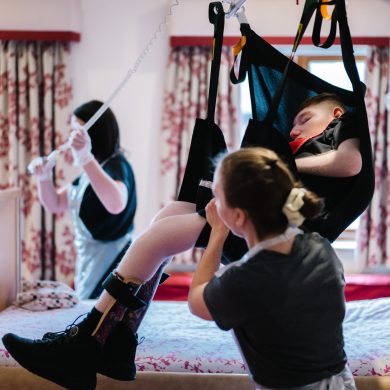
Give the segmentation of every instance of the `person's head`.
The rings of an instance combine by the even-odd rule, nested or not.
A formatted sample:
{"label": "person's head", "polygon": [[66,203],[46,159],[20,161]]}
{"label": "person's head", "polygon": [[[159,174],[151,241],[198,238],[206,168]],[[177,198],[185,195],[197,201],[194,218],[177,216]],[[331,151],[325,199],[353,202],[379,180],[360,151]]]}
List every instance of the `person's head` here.
{"label": "person's head", "polygon": [[[296,181],[286,165],[273,151],[263,148],[244,148],[226,155],[218,161],[214,177],[213,190],[215,197],[217,212],[226,225],[237,235],[243,237],[245,225],[249,220],[253,225],[257,237],[260,241],[266,237],[283,233],[290,223],[282,210],[292,189],[303,187],[300,183]],[[307,190],[303,198],[304,204],[299,210],[304,218],[314,218],[322,209],[324,203],[313,193]]]}
{"label": "person's head", "polygon": [[[88,133],[91,139],[92,147],[92,152],[96,159],[100,162],[105,160],[119,150],[120,142],[119,127],[115,116],[110,108],[108,108],[97,121],[88,131]],[[96,112],[103,104],[102,102],[96,100],[92,100],[83,104],[75,109],[73,113],[72,121],[76,120],[81,125],[85,124]]]}
{"label": "person's head", "polygon": [[347,108],[337,95],[329,93],[321,93],[323,94],[316,95],[304,101],[299,108],[294,120],[292,129],[289,136],[294,140],[298,138],[309,138],[320,134],[328,125],[331,121],[340,116],[347,111]]}

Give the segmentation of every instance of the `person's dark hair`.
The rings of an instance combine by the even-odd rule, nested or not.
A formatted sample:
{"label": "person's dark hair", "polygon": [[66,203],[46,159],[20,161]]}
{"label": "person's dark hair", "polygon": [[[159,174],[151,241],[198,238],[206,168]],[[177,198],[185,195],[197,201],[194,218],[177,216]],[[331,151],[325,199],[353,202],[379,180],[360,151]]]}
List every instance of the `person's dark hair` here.
{"label": "person's dark hair", "polygon": [[[119,127],[115,115],[109,107],[88,131],[91,139],[92,147],[92,152],[96,159],[100,162],[105,160],[119,150],[120,146],[120,142]],[[76,117],[85,122],[89,120],[103,104],[102,102],[96,100],[92,100],[81,105],[74,110],[73,113]]]}
{"label": "person's dark hair", "polygon": [[[217,169],[219,170],[222,187],[228,207],[239,207],[246,211],[254,226],[259,239],[271,234],[281,234],[287,227],[288,221],[282,210],[291,189],[295,187],[302,188],[302,184],[296,181],[286,165],[273,151],[263,148],[244,148],[224,156],[218,163]],[[323,207],[323,201],[312,192],[306,191],[303,199],[305,203],[299,211],[306,218],[314,218],[320,213]]]}
{"label": "person's dark hair", "polygon": [[297,112],[299,112],[306,108],[310,106],[312,106],[326,102],[327,104],[328,102],[330,106],[335,107],[333,106],[338,106],[342,109],[344,113],[348,111],[348,110],[346,106],[339,97],[338,95],[331,93],[320,93],[322,94],[315,95],[307,99],[302,103]]}

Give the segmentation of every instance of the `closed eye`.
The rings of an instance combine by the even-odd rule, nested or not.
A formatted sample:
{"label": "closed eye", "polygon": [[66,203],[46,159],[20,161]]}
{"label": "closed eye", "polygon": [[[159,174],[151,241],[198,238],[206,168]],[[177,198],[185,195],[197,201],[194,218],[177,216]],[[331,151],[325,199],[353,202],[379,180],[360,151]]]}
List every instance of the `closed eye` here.
{"label": "closed eye", "polygon": [[305,116],[301,118],[300,124],[304,124],[310,120],[311,118],[311,116]]}

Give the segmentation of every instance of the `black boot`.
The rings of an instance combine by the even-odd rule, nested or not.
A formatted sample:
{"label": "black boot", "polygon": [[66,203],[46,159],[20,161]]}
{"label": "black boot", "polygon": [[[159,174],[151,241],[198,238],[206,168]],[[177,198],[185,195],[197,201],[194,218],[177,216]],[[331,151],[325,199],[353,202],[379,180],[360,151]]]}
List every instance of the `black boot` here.
{"label": "black boot", "polygon": [[119,322],[110,334],[103,347],[103,353],[101,362],[98,369],[99,373],[117,380],[134,380],[136,376],[136,367],[135,363],[136,349],[138,345],[138,340],[137,333],[138,327],[144,316],[159,284],[163,283],[169,276],[162,271],[166,264],[162,264],[153,277],[141,287],[137,294],[138,298],[145,302],[145,306],[134,310],[128,310],[121,322]]}
{"label": "black boot", "polygon": [[[97,368],[97,373],[110,377],[117,380],[126,381],[134,380],[136,376],[135,355],[138,342],[138,337],[128,330],[124,323],[119,322],[110,334],[102,348],[101,359]],[[49,332],[44,334],[42,340],[54,340],[64,334],[63,330],[62,332]],[[83,327],[83,323],[81,323],[79,327]]]}
{"label": "black boot", "polygon": [[107,340],[103,348],[104,353],[103,358],[99,367],[98,372],[106,376],[119,380],[131,380],[135,379],[136,373],[135,357],[138,344],[137,330],[147,310],[157,288],[163,282],[170,276],[162,272],[165,264],[162,264],[154,276],[141,287],[137,295],[140,299],[146,303],[145,306],[136,310],[128,310],[121,322],[117,324]]}
{"label": "black boot", "polygon": [[[127,297],[128,292],[120,289],[129,288],[129,284],[121,286],[122,282],[113,281],[111,277],[108,284],[104,286],[113,297],[124,299],[130,308],[129,313],[124,320],[116,323],[109,332],[103,343],[98,341],[96,335],[91,337],[91,331],[101,315],[94,308],[80,324],[68,326],[64,332],[50,333],[45,334],[42,340],[33,340],[21,338],[13,334],[6,334],[3,338],[3,342],[8,351],[22,366],[34,373],[72,390],[88,390],[96,388],[96,372],[120,380],[134,380],[136,371],[135,360],[136,347],[138,346],[136,331],[149,305],[134,296]],[[140,296],[149,303],[153,296],[158,284],[167,278],[166,274],[162,275],[162,265],[152,279],[142,287]],[[122,310],[120,306],[116,308],[117,312]]]}
{"label": "black boot", "polygon": [[96,374],[99,364],[102,360],[102,348],[95,338],[79,329],[77,325],[73,325],[62,334],[53,339],[38,340],[34,340],[23,338],[11,333],[4,335],[2,339],[7,350],[20,365],[33,373],[43,377],[71,390],[91,390],[96,388]]}
{"label": "black boot", "polygon": [[98,373],[117,380],[126,381],[136,380],[136,368],[135,361],[136,349],[138,345],[138,337],[128,330],[128,328],[122,323],[118,323],[107,340],[103,348],[102,358],[99,364]]}

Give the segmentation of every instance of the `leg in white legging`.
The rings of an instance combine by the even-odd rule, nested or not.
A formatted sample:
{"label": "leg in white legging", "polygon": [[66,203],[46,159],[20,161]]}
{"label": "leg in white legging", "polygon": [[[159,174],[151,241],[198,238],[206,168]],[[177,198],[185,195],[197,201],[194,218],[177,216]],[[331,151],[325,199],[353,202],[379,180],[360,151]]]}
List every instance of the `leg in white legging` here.
{"label": "leg in white legging", "polygon": [[166,217],[171,216],[187,214],[192,214],[196,212],[196,205],[192,203],[181,201],[176,201],[169,204],[156,213],[156,214],[152,220],[152,224],[153,223]]}
{"label": "leg in white legging", "polygon": [[[117,268],[118,274],[124,277],[130,276],[133,280],[144,282],[150,279],[155,273],[160,266],[167,258],[191,248],[195,245],[199,235],[206,223],[206,220],[195,212],[195,205],[185,202],[173,202],[175,203],[160,212],[149,227],[134,241],[127,251]],[[113,299],[105,290],[94,307],[103,313]]]}

